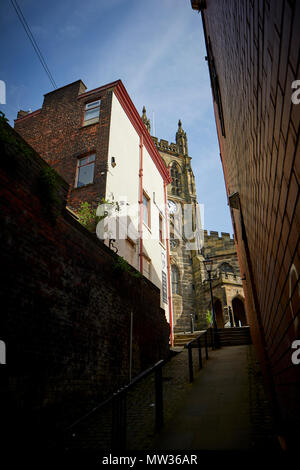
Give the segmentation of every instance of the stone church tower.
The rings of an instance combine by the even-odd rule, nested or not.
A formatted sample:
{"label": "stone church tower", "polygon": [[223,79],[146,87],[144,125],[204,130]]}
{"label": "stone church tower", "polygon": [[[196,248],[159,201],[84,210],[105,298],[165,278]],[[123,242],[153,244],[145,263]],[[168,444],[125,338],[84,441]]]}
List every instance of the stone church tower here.
{"label": "stone church tower", "polygon": [[[191,165],[191,158],[188,153],[187,137],[179,120],[176,135],[176,143],[170,143],[166,140],[151,136],[154,143],[170,172],[173,180],[168,187],[168,208],[170,220],[170,255],[172,286],[173,310],[174,332],[191,331],[191,326],[198,330],[207,328],[207,314],[211,309],[211,302],[209,285],[203,262],[207,256],[213,260],[212,280],[214,309],[216,317],[217,326],[221,328],[228,326],[243,326],[248,323],[245,316],[243,287],[238,265],[237,255],[234,242],[229,233],[209,232],[203,230],[196,197],[195,180]],[[151,129],[150,121],[147,117],[145,107],[143,107],[142,119],[150,135]]]}
{"label": "stone church tower", "polygon": [[[193,258],[196,254],[194,248],[196,244],[195,239],[192,235],[196,228],[196,221],[198,212],[195,185],[195,180],[191,165],[191,158],[188,154],[187,136],[182,127],[181,121],[179,120],[176,135],[176,143],[170,143],[162,138],[159,142],[156,137],[151,136],[166,165],[170,170],[173,181],[168,187],[168,207],[170,218],[170,254],[172,286],[174,331],[190,331],[192,321],[196,329],[198,321],[193,270]],[[142,119],[147,129],[151,134],[150,120],[147,118],[145,106],[142,115]],[[198,245],[199,250],[195,250],[198,254],[201,247],[198,240]]]}

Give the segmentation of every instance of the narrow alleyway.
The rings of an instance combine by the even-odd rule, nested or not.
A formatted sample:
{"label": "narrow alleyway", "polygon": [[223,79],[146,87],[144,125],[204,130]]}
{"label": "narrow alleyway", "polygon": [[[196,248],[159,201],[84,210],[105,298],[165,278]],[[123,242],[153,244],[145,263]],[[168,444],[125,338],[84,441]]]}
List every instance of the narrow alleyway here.
{"label": "narrow alleyway", "polygon": [[196,379],[189,389],[173,417],[154,441],[152,448],[159,450],[174,449],[197,450],[269,450],[279,448],[273,431],[269,405],[265,393],[260,374],[259,368],[254,355],[253,346],[244,345],[238,346],[226,347],[210,352],[208,364],[198,375]]}
{"label": "narrow alleyway", "polygon": [[[198,371],[197,349],[193,349],[195,381],[189,384],[187,350],[182,351],[163,367],[163,387],[165,424],[160,433],[155,432],[154,377],[150,376],[127,394],[127,450],[133,451],[154,450],[239,450],[262,450],[267,451],[280,450],[274,431],[269,404],[265,393],[259,368],[252,345],[228,346],[214,351],[209,350],[209,359],[204,361],[204,368]],[[100,413],[93,413],[70,433],[64,447],[70,450],[88,449],[101,451],[110,449],[112,409],[108,408]]]}

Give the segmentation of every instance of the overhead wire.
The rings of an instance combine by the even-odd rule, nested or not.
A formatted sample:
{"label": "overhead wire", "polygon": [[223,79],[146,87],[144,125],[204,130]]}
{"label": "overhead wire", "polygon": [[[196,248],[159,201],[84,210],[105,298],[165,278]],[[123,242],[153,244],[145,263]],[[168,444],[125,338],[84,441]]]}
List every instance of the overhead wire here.
{"label": "overhead wire", "polygon": [[17,15],[30,41],[45,71],[49,78],[54,89],[58,88],[57,87],[56,83],[48,67],[44,57],[37,43],[27,22],[17,2],[17,0],[11,0],[11,3],[16,12]]}

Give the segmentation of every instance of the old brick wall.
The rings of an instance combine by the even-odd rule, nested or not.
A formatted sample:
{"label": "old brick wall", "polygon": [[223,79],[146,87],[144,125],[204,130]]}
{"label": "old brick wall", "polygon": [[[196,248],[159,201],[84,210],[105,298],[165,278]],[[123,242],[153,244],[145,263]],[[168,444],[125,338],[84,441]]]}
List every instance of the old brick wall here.
{"label": "old brick wall", "polygon": [[209,64],[214,92],[214,104],[224,173],[228,195],[238,191],[240,199],[240,206],[232,209],[237,249],[242,273],[247,274],[244,286],[253,341],[259,351],[273,402],[279,414],[279,433],[283,433],[292,441],[300,422],[300,366],[293,365],[291,360],[293,340],[300,337],[299,298],[300,249],[299,240],[300,224],[299,187],[300,183],[299,132],[300,105],[292,104],[292,82],[300,78],[299,67],[300,2],[294,1],[243,0],[236,2],[228,2],[224,0],[207,0],[207,7],[202,14],[208,51]]}
{"label": "old brick wall", "polygon": [[[5,341],[7,349],[7,365],[0,366],[1,382],[1,409],[7,411],[8,421],[14,436],[23,432],[28,433],[31,424],[38,432],[43,423],[43,417],[47,416],[66,424],[79,416],[84,411],[129,381],[129,347],[130,315],[133,311],[133,376],[168,355],[169,326],[160,307],[160,291],[144,277],[134,278],[127,272],[117,271],[113,268],[118,257],[91,233],[82,227],[64,208],[69,185],[57,175],[55,184],[42,191],[47,182],[41,178],[48,166],[8,125],[1,123],[1,130],[1,271],[1,298],[0,339]],[[52,211],[48,200],[56,206],[56,211]],[[26,415],[23,421],[24,429],[18,420]],[[59,198],[53,196],[52,189]],[[54,431],[50,426],[49,433]]]}
{"label": "old brick wall", "polygon": [[[79,80],[68,85],[46,94],[44,100],[42,108],[15,121],[15,129],[70,185],[68,204],[75,209],[85,200],[96,206],[105,194],[111,107],[113,88],[102,90],[92,96],[84,94],[86,88],[82,81]],[[93,183],[79,188],[75,188],[77,159],[95,151],[96,156]],[[100,121],[83,127],[84,108],[87,102],[93,101],[101,99],[100,116]]]}

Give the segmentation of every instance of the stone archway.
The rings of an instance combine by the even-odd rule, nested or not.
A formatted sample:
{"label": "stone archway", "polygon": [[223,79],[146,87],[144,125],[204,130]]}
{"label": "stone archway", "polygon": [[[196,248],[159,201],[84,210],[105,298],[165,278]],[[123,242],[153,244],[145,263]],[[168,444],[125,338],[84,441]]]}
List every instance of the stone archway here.
{"label": "stone archway", "polygon": [[247,326],[247,322],[243,300],[239,297],[235,297],[232,301],[233,318],[236,326],[239,326],[239,321],[241,325],[242,326]]}
{"label": "stone archway", "polygon": [[220,328],[224,328],[224,320],[222,304],[220,300],[221,299],[214,299],[214,310],[216,319],[217,327]]}

